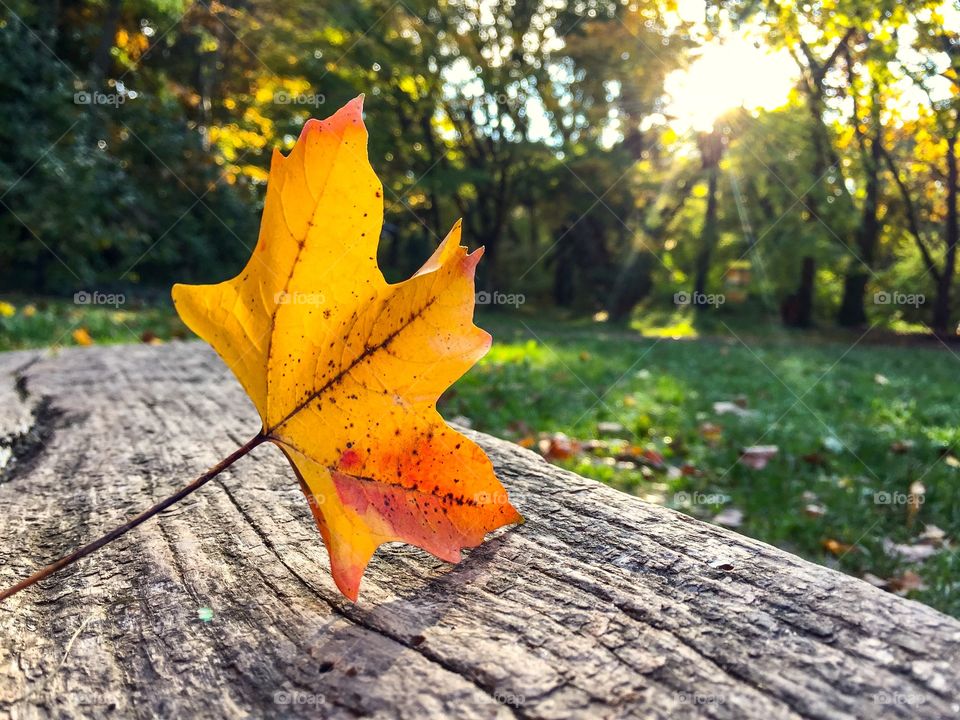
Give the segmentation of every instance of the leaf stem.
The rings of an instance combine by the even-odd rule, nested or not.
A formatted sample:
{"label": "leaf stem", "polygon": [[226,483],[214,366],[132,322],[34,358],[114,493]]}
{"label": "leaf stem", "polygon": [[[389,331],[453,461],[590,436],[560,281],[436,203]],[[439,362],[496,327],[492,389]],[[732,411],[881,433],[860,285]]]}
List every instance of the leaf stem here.
{"label": "leaf stem", "polygon": [[194,480],[173,494],[94,541],[44,567],[20,582],[0,592],[0,602],[28,587],[87,556],[133,529],[192,493],[266,440],[267,436],[262,431],[221,460]]}

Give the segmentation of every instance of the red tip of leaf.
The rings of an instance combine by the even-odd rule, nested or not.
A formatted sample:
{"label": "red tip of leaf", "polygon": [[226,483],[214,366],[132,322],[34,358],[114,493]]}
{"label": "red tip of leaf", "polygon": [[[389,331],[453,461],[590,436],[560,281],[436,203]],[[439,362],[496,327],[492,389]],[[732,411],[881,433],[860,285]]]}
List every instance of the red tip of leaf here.
{"label": "red tip of leaf", "polygon": [[482,347],[482,351],[480,354],[481,357],[487,353],[491,348],[493,339],[490,333],[481,329],[480,330],[484,336],[481,347]]}
{"label": "red tip of leaf", "polygon": [[310,118],[305,123],[301,131],[300,138],[301,140],[308,137],[314,132],[318,132],[322,130],[322,122],[318,119],[314,118]]}
{"label": "red tip of leaf", "polygon": [[472,278],[475,276],[476,268],[484,253],[484,247],[481,246],[472,253],[465,256],[462,261],[462,266],[464,273],[467,277]]}
{"label": "red tip of leaf", "polygon": [[328,118],[321,120],[314,118],[307,120],[301,131],[300,138],[304,139],[315,133],[324,131],[342,133],[349,125],[358,125],[363,126],[363,101],[364,97],[362,94],[349,102]]}
{"label": "red tip of leaf", "polygon": [[357,602],[358,598],[360,585],[367,563],[341,563],[331,555],[331,573],[335,583],[342,593],[353,602]]}

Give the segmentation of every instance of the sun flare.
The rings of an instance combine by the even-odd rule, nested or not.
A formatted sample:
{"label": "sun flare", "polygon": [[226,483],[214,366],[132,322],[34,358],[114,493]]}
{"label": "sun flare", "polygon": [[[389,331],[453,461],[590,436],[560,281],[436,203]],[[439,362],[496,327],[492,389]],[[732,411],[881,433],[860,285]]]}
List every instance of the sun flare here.
{"label": "sun flare", "polygon": [[670,98],[666,111],[673,127],[679,130],[709,131],[718,117],[730,109],[741,107],[751,110],[776,108],[785,103],[796,78],[796,69],[786,52],[776,53],[741,36],[734,35],[723,40],[716,40],[706,43],[699,55],[687,68],[673,72],[667,77],[665,89]]}

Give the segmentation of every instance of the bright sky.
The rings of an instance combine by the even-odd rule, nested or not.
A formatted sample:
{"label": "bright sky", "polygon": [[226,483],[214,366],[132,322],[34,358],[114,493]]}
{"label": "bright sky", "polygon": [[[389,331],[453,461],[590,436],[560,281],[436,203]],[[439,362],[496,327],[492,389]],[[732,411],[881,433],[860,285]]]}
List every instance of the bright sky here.
{"label": "bright sky", "polygon": [[[757,33],[751,36],[749,32],[735,30],[728,26],[724,31],[722,39],[713,39],[703,44],[697,58],[688,68],[671,73],[666,80],[666,90],[670,100],[665,114],[671,117],[670,124],[677,131],[709,131],[718,117],[732,108],[743,107],[749,110],[778,108],[785,103],[798,77],[797,69],[787,50],[771,51]],[[921,57],[907,49],[916,32],[908,25],[900,29],[901,50],[899,56],[903,62],[918,64],[931,58],[939,68],[948,67],[951,59],[944,53]],[[903,117],[915,116],[919,105],[927,102],[925,94],[905,79],[899,110]],[[682,19],[696,24],[703,33],[705,0],[678,0],[677,13]],[[946,0],[940,8],[947,27],[954,30],[960,26],[960,4]],[[946,78],[934,78],[929,83],[935,99],[947,98],[953,90]]]}
{"label": "bright sky", "polygon": [[[746,31],[727,29],[723,37],[708,40],[698,49],[698,55],[688,68],[672,72],[666,79],[666,90],[670,100],[665,113],[671,118],[670,125],[680,133],[688,130],[709,131],[716,119],[726,111],[742,106],[749,110],[775,108],[784,104],[797,78],[797,68],[786,51],[772,52],[760,39],[759,34],[752,36]],[[682,19],[703,25],[705,0],[679,0],[677,13]]]}
{"label": "bright sky", "polygon": [[[702,39],[688,68],[671,72],[666,78],[665,89],[669,99],[664,111],[672,128],[682,135],[690,131],[709,131],[718,117],[730,110],[741,107],[751,111],[776,108],[785,104],[798,78],[797,66],[786,50],[775,51],[767,46],[759,30],[748,28],[736,29],[726,22],[719,37],[708,39],[704,22],[706,0],[678,0],[676,13],[679,19],[693,24],[693,35]],[[462,58],[447,71],[445,78],[451,86],[449,92],[458,92],[468,97],[482,97],[483,85],[467,61]],[[536,139],[550,135],[550,122],[540,102],[528,101],[526,108],[531,133]],[[907,118],[924,99],[920,90],[905,82],[900,113]],[[960,26],[960,4],[953,6],[954,0],[945,0],[942,8],[946,23],[951,28]],[[609,147],[619,141],[621,129],[614,113],[603,133],[603,143]],[[936,80],[932,82],[935,96],[947,96],[953,90],[945,79],[938,86]],[[907,26],[901,29],[901,44],[908,46],[914,29]],[[943,53],[933,58],[939,65],[948,66],[949,58]],[[906,62],[928,59],[923,57],[911,58],[905,50],[900,59]]]}
{"label": "bright sky", "polygon": [[682,132],[686,130],[710,131],[716,118],[726,111],[741,106],[749,110],[777,108],[785,103],[797,77],[796,66],[787,53],[773,53],[762,46],[758,48],[749,40],[741,36],[731,36],[722,41],[714,40],[703,46],[701,53],[689,68],[671,73],[666,80],[666,90],[670,100],[665,112],[675,130]]}

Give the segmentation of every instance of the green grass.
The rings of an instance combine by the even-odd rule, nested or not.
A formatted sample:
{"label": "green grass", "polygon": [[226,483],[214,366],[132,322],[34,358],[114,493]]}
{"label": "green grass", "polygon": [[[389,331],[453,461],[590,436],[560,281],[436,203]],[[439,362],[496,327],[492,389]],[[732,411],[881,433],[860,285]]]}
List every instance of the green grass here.
{"label": "green grass", "polygon": [[[480,320],[496,337],[491,353],[446,395],[441,406],[446,416],[466,415],[479,430],[529,443],[542,435],[561,432],[578,439],[597,439],[599,422],[622,424],[628,444],[660,452],[673,470],[615,464],[611,456],[623,454],[622,442],[597,453],[586,452],[558,463],[628,492],[709,520],[726,507],[744,513],[739,531],[856,575],[870,573],[882,579],[899,578],[908,570],[918,573],[927,588],[909,595],[954,615],[960,615],[960,560],[948,548],[917,564],[891,555],[888,542],[913,545],[929,523],[955,539],[960,528],[960,471],[944,452],[960,442],[960,405],[955,400],[960,359],[948,350],[855,346],[856,334],[844,342],[819,342],[816,336],[774,331],[775,340],[756,340],[743,333],[718,339],[678,340],[645,337],[600,325],[575,327],[493,317]],[[742,447],[775,444],[780,452],[760,471],[738,462]],[[905,502],[915,480],[925,486],[921,505],[912,518],[907,503],[878,504],[879,492]],[[742,417],[714,412],[714,402],[743,400],[752,414]],[[710,443],[700,429],[707,422],[720,427],[720,436]],[[906,452],[893,452],[894,443],[913,444]]]}
{"label": "green grass", "polygon": [[154,306],[131,306],[124,303],[85,305],[59,299],[9,297],[0,297],[0,351],[52,346],[67,346],[93,343],[100,344],[131,343],[189,337],[189,332],[174,314],[169,304]]}
{"label": "green grass", "polygon": [[[948,451],[960,444],[960,405],[955,398],[960,359],[947,349],[853,345],[858,336],[827,336],[720,323],[727,336],[676,340],[671,335],[691,336],[688,319],[670,318],[663,326],[687,328],[682,332],[643,327],[652,337],[591,322],[565,323],[514,316],[486,315],[479,320],[496,338],[490,354],[441,399],[445,417],[466,416],[477,429],[533,445],[560,433],[585,441],[598,439],[600,422],[623,425],[622,437],[555,462],[630,493],[709,520],[724,509],[738,509],[744,516],[739,531],[855,575],[897,580],[912,570],[925,584],[909,596],[960,617],[960,561],[948,547],[925,560],[911,562],[890,552],[890,544],[915,545],[928,524],[941,528],[950,542],[960,534],[960,465]],[[169,308],[119,309],[33,301],[34,310],[26,313],[24,300],[14,300],[15,312],[0,306],[0,349],[76,344],[73,332],[82,326],[96,343],[134,342],[188,336]],[[775,444],[780,450],[763,469],[754,469],[738,461],[742,447]],[[877,503],[878,492],[903,501],[921,482],[924,500],[912,514],[907,503]],[[748,415],[716,414],[713,403],[737,400],[747,406]],[[665,464],[644,462],[642,450],[661,453]],[[704,434],[705,422],[718,427]]]}

